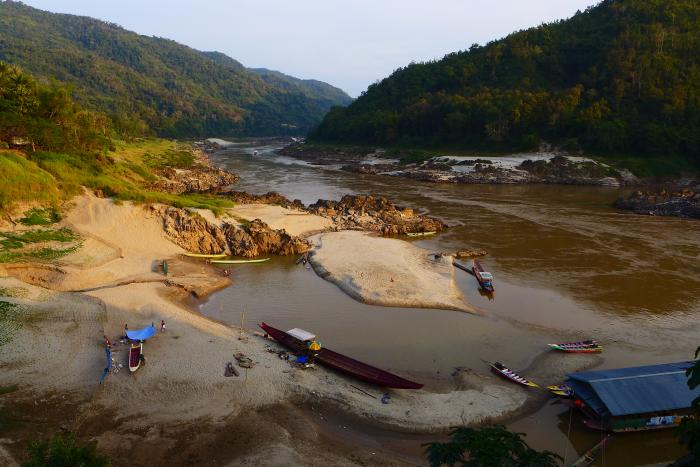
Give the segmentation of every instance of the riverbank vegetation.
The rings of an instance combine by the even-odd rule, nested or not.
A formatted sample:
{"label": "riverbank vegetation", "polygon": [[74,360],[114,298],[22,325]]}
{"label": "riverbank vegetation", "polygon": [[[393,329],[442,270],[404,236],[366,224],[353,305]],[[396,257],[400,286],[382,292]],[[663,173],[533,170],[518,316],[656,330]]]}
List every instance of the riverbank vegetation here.
{"label": "riverbank vegetation", "polygon": [[[80,193],[83,186],[115,199],[142,202],[157,202],[182,207],[207,208],[217,210],[234,205],[230,201],[205,194],[171,194],[149,189],[149,184],[157,179],[156,171],[168,167],[179,169],[191,168],[199,164],[189,145],[161,139],[133,139],[125,141],[106,115],[87,110],[73,101],[68,89],[52,85],[43,85],[18,67],[0,63],[0,178],[5,182],[0,185],[0,210],[6,210],[17,202],[36,203],[51,206]],[[36,211],[25,216],[24,224],[35,225],[49,214]]]}
{"label": "riverbank vegetation", "polygon": [[[372,86],[347,108],[334,108],[310,136],[311,140],[352,144],[363,143],[420,148],[450,147],[495,150],[534,150],[545,140],[564,150],[588,152],[605,156],[617,155],[616,160],[641,165],[644,172],[671,171],[700,166],[700,37],[696,26],[700,20],[700,3],[688,0],[665,2],[638,0],[606,0],[568,19],[517,32],[483,46],[475,45],[466,51],[450,54],[438,61],[408,65]],[[640,158],[657,161],[648,164],[636,162]]]}

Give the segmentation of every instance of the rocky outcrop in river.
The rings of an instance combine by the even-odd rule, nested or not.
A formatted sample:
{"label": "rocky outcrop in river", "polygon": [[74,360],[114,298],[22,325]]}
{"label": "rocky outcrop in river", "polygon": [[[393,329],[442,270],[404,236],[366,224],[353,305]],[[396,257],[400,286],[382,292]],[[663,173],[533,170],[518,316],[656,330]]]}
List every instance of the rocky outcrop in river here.
{"label": "rocky outcrop in river", "polygon": [[697,192],[690,188],[685,188],[674,193],[670,193],[665,190],[657,193],[653,193],[638,191],[635,192],[627,198],[620,198],[614,203],[614,207],[625,210],[629,210],[639,214],[662,216],[672,216],[688,218],[700,219],[700,192]]}
{"label": "rocky outcrop in river", "polygon": [[467,158],[462,156],[415,154],[409,151],[399,152],[392,157],[380,149],[371,150],[355,147],[332,148],[304,144],[287,146],[279,153],[319,165],[339,165],[343,171],[363,174],[391,176],[436,183],[489,184],[534,184],[538,183],[612,186],[635,185],[641,182],[628,171],[616,168],[585,157],[564,155],[551,152],[543,152],[502,156],[484,156],[473,158]]}
{"label": "rocky outcrop in river", "polygon": [[211,192],[216,191],[223,187],[236,183],[240,179],[237,175],[223,170],[211,167],[199,167],[190,169],[183,169],[167,168],[156,171],[159,178],[148,186],[152,190],[174,194]]}
{"label": "rocky outcrop in river", "polygon": [[340,201],[320,200],[308,207],[309,212],[328,218],[334,221],[338,229],[364,230],[379,232],[383,235],[397,235],[410,233],[440,231],[444,230],[447,226],[442,220],[425,215],[417,214],[411,209],[397,206],[384,197],[378,196],[360,196],[346,195]]}
{"label": "rocky outcrop in river", "polygon": [[148,189],[173,194],[192,193],[217,192],[224,187],[235,184],[240,178],[235,174],[213,166],[207,155],[200,149],[194,147],[191,151],[195,161],[191,167],[166,167],[154,170],[158,179],[148,185]]}
{"label": "rocky outcrop in river", "polygon": [[273,229],[263,222],[257,219],[245,224],[236,225],[224,222],[221,226],[211,223],[197,213],[193,213],[183,209],[161,206],[155,206],[151,208],[154,214],[162,218],[164,231],[171,241],[189,252],[209,254],[228,253],[234,256],[253,257],[265,254],[282,255],[294,255],[306,252],[311,246],[308,241],[289,234],[283,229],[279,230]]}

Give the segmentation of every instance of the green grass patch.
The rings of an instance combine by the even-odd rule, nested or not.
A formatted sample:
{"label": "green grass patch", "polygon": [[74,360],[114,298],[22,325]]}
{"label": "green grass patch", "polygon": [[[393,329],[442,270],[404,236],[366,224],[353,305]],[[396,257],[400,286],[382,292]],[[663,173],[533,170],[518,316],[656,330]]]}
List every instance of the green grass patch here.
{"label": "green grass patch", "polygon": [[205,193],[180,194],[178,195],[146,190],[137,190],[120,194],[115,197],[117,200],[128,201],[127,200],[144,203],[160,203],[170,205],[179,208],[185,208],[208,209],[218,216],[222,214],[224,210],[235,206],[234,202],[225,198]]}
{"label": "green grass patch", "polygon": [[19,220],[23,225],[32,226],[37,226],[39,225],[44,226],[56,223],[60,221],[61,217],[57,210],[53,208],[34,208],[24,213],[24,217]]}
{"label": "green grass patch", "polygon": [[[67,255],[75,251],[81,247],[82,243],[79,236],[74,232],[66,227],[59,229],[50,229],[30,230],[22,232],[0,232],[0,263],[16,262],[31,259],[49,261],[57,259]],[[48,242],[69,243],[77,243],[65,248],[57,248],[51,245],[33,249],[26,248],[29,246]]]}
{"label": "green grass patch", "polygon": [[11,263],[19,261],[19,260],[22,256],[22,254],[18,252],[14,252],[0,251],[0,263]]}
{"label": "green grass patch", "polygon": [[0,210],[9,208],[15,202],[35,201],[53,203],[59,201],[60,193],[56,186],[56,180],[48,173],[31,161],[26,159],[20,152],[0,150],[0,188]]}
{"label": "green grass patch", "polygon": [[196,161],[191,151],[187,149],[170,148],[158,153],[153,153],[149,152],[145,154],[143,159],[145,164],[150,167],[155,168],[173,167],[174,168],[190,168],[194,166]]}
{"label": "green grass patch", "polygon": [[61,249],[46,247],[28,252],[25,255],[25,257],[47,261],[55,260],[65,256],[78,250],[82,245],[78,244],[67,248]]}
{"label": "green grass patch", "polygon": [[3,395],[11,393],[16,391],[20,388],[16,385],[12,385],[8,386],[0,386],[0,395]]}
{"label": "green grass patch", "polygon": [[22,319],[26,313],[25,307],[12,303],[4,301],[0,301],[0,346],[2,346],[12,341],[12,340],[18,331],[22,326]]}
{"label": "green grass patch", "polygon": [[68,228],[63,228],[55,230],[51,229],[32,230],[16,233],[4,232],[0,232],[0,237],[4,237],[0,242],[0,246],[6,249],[16,249],[21,248],[27,244],[53,241],[66,243],[78,240],[79,236],[74,232]]}

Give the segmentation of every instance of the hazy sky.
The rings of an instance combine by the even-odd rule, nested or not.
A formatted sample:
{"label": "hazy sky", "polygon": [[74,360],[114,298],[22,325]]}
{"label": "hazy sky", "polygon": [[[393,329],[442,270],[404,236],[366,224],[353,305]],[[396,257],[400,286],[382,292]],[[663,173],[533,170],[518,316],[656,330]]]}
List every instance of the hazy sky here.
{"label": "hazy sky", "polygon": [[201,50],[215,50],[223,52],[249,66],[275,69],[298,77],[319,79],[340,87],[355,97],[370,84],[412,61],[423,61],[441,57],[447,53],[468,48],[473,43],[483,44],[517,30],[568,17],[592,4],[598,0],[263,0],[23,0],[27,4],[44,10],[90,16],[115,23],[141,34],[169,38]]}

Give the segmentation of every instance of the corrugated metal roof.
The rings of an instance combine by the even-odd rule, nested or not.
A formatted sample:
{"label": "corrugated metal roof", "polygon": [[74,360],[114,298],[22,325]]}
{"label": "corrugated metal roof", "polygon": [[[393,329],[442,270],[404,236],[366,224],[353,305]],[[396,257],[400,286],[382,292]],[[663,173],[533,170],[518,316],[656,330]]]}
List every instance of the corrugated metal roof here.
{"label": "corrugated metal roof", "polygon": [[686,370],[696,362],[693,361],[674,363],[568,374],[569,381],[579,397],[601,416],[608,415],[617,416],[667,411],[688,408],[696,397],[700,397],[700,387],[691,392],[687,384]]}

